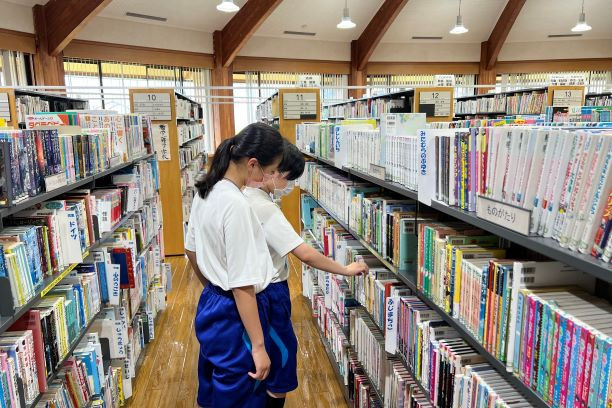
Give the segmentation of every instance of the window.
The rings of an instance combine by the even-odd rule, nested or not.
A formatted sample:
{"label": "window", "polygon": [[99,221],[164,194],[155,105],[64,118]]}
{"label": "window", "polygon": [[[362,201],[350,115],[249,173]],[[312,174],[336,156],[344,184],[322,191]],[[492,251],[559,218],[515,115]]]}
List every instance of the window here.
{"label": "window", "polygon": [[[524,73],[502,74],[497,76],[496,91],[501,92],[530,87],[534,87],[547,86],[549,82],[549,76],[552,72],[540,72],[536,73]],[[578,72],[554,72],[563,74],[565,73],[584,74],[586,83],[587,93],[600,93],[609,90],[612,85],[612,71],[580,71]]]}
{"label": "window", "polygon": [[106,109],[124,113],[130,113],[129,94],[129,88],[172,88],[192,98],[203,105],[208,146],[212,146],[211,142],[213,139],[212,113],[208,105],[208,87],[210,83],[210,71],[205,69],[151,65],[110,61],[89,60],[77,58],[65,58],[64,63],[66,90],[69,96],[89,100],[91,109]]}
{"label": "window", "polygon": [[[367,78],[367,85],[373,87],[367,91],[369,96],[389,93],[398,92],[406,88],[411,88],[419,86],[423,87],[434,86],[435,74],[416,74],[388,75],[369,75]],[[475,91],[473,87],[475,83],[476,74],[457,74],[455,77],[455,84],[454,97],[474,95]]]}
{"label": "window", "polygon": [[[280,89],[296,87],[299,83],[300,75],[313,75],[321,83],[321,98],[323,104],[347,100],[349,91],[345,88],[348,84],[348,75],[342,74],[320,74],[288,72],[246,72],[242,73],[235,73],[233,77],[234,85],[234,115],[236,132],[245,126],[256,121],[256,111],[257,105]],[[213,102],[218,104],[218,99]]]}

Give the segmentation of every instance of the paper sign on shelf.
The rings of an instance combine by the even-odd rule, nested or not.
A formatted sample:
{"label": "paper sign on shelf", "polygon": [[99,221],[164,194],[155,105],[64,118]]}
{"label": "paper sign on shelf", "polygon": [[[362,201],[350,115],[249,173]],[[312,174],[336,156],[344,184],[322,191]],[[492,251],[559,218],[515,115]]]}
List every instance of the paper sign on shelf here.
{"label": "paper sign on shelf", "polygon": [[167,161],[171,160],[170,141],[169,139],[170,137],[168,126],[165,124],[153,124],[152,129],[154,144],[158,161]]}
{"label": "paper sign on shelf", "polygon": [[555,89],[553,92],[553,107],[561,107],[582,106],[583,102],[583,90],[565,90]]}
{"label": "paper sign on shelf", "polygon": [[26,115],[26,129],[32,129],[36,127],[49,126],[68,126],[70,123],[67,115],[59,114],[38,114],[34,115]]}
{"label": "paper sign on shelf", "polygon": [[444,87],[454,87],[455,85],[455,75],[451,74],[447,74],[443,75],[435,75],[434,78],[434,84],[435,86]]}
{"label": "paper sign on shelf", "polygon": [[116,264],[110,264],[108,270],[107,281],[109,301],[109,305],[119,305],[120,291],[120,265]]}
{"label": "paper sign on shelf", "polygon": [[318,110],[317,101],[317,94],[313,92],[305,92],[301,93],[283,93],[283,118],[287,120],[312,119],[316,119]]}
{"label": "paper sign on shelf", "polygon": [[320,76],[318,75],[299,75],[298,80],[298,87],[306,87],[311,88],[320,86]]}
{"label": "paper sign on shelf", "polygon": [[586,81],[586,77],[585,74],[579,73],[553,73],[549,75],[549,82],[551,86],[576,86],[585,85]]}
{"label": "paper sign on shelf", "polygon": [[8,93],[0,93],[0,119],[3,119],[7,121],[11,121],[10,105],[9,102]]}
{"label": "paper sign on shelf", "polygon": [[422,111],[422,105],[426,105],[433,106],[433,117],[443,117],[450,116],[451,112],[451,91],[434,91],[432,92],[419,92],[419,99],[420,111]]}
{"label": "paper sign on shelf", "polygon": [[152,120],[172,120],[170,98],[170,94],[166,93],[132,93],[133,101],[133,113],[148,115]]}
{"label": "paper sign on shelf", "polygon": [[399,301],[399,297],[392,296],[387,298],[386,305],[385,337],[385,351],[392,354],[396,354],[397,336],[397,318]]}

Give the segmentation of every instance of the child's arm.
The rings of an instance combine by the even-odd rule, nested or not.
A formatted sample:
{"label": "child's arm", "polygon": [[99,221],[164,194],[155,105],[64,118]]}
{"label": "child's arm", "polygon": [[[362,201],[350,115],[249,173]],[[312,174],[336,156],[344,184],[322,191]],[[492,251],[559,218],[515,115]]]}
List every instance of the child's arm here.
{"label": "child's arm", "polygon": [[263,380],[268,376],[271,363],[265,347],[263,334],[258,312],[258,307],[253,286],[246,286],[232,289],[237,308],[252,345],[251,353],[255,364],[256,373],[249,372],[248,375],[257,380]]}
{"label": "child's arm", "polygon": [[334,274],[348,276],[353,276],[368,273],[369,269],[365,263],[357,262],[344,266],[330,258],[325,256],[306,243],[303,243],[290,252],[303,262],[314,268]]}
{"label": "child's arm", "polygon": [[185,249],[185,253],[191,265],[191,266],[200,282],[202,283],[203,287],[205,287],[208,283],[207,279],[204,276],[199,269],[197,264],[197,260],[196,253],[192,251]]}

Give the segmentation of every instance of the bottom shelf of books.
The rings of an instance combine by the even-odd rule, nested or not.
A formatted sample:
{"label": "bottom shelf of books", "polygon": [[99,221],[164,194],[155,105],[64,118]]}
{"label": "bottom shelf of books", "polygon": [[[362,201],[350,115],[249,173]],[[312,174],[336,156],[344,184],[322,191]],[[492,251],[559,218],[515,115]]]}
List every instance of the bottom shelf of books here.
{"label": "bottom shelf of books", "polygon": [[591,295],[596,284],[593,278],[557,262],[514,258],[513,249],[498,238],[467,224],[439,220],[428,214],[416,216],[414,201],[388,198],[371,190],[366,194],[356,194],[345,212],[340,201],[303,194],[301,206],[305,240],[343,265],[359,260],[371,266],[368,276],[344,277],[327,274],[302,264],[302,293],[308,299],[331,358],[337,365],[352,406],[487,407],[608,406],[612,401],[610,382],[610,360],[612,356],[611,307],[609,303]]}

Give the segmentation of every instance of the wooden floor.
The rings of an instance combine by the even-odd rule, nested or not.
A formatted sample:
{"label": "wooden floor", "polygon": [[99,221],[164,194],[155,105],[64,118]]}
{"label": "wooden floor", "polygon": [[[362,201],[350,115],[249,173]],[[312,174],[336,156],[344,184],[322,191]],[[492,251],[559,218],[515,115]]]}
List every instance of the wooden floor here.
{"label": "wooden floor", "polygon": [[[198,382],[197,377],[197,365],[198,345],[193,326],[195,310],[201,290],[201,285],[183,257],[172,257],[167,259],[173,266],[173,289],[168,295],[167,308],[158,319],[155,330],[156,339],[147,346],[143,360],[133,384],[133,395],[127,406],[137,408],[146,407],[197,407],[196,398]],[[294,269],[289,280],[293,307],[292,320],[299,341],[298,366],[299,388],[288,396],[285,406],[289,408],[305,407],[347,407],[332,367],[328,359],[307,306],[302,300],[300,278]]]}

